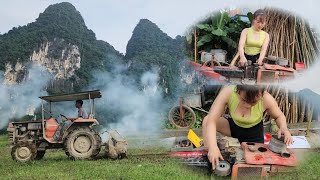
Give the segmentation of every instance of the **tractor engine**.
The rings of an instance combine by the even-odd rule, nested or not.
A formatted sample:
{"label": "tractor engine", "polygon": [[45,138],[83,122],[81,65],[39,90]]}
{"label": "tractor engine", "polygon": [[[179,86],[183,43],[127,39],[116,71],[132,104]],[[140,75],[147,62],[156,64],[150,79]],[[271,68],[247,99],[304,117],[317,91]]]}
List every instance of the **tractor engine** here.
{"label": "tractor engine", "polygon": [[22,142],[32,142],[41,140],[42,139],[43,139],[42,133],[43,135],[42,127],[42,123],[38,121],[31,121],[27,122],[10,122],[7,129],[9,141],[10,145],[17,144],[15,143]]}
{"label": "tractor engine", "polygon": [[21,162],[26,162],[32,160],[37,160],[42,159],[45,153],[45,147],[43,147],[39,148],[41,144],[40,142],[43,140],[43,135],[42,122],[40,121],[30,121],[26,122],[10,122],[7,129],[9,141],[9,147],[10,145],[12,159]]}

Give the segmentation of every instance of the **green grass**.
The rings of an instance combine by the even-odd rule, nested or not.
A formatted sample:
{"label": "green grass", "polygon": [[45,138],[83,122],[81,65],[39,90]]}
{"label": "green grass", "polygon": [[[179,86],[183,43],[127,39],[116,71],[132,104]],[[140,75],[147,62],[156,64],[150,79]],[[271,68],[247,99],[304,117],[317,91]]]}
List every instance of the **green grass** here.
{"label": "green grass", "polygon": [[[45,156],[42,160],[28,163],[19,163],[12,160],[9,149],[6,145],[7,143],[7,136],[1,134],[0,139],[0,179],[76,179],[139,179],[181,179],[185,180],[192,179],[211,179],[206,169],[200,169],[192,167],[186,167],[179,164],[175,159],[165,158],[163,156],[149,155],[153,153],[159,154],[165,152],[165,149],[158,148],[150,149],[129,149],[130,153],[128,159],[118,160],[113,160],[102,158],[97,160],[79,161],[73,161],[67,158],[62,150],[47,152]],[[311,152],[304,162],[298,167],[296,171],[289,174],[269,177],[270,179],[283,180],[289,179],[298,180],[320,179],[320,154],[316,152]],[[140,154],[150,154],[147,156],[137,156]]]}
{"label": "green grass", "polygon": [[320,179],[320,170],[319,172],[320,166],[320,153],[318,152],[310,152],[310,153],[295,171],[285,175],[279,175],[270,179],[275,180],[316,180]]}
{"label": "green grass", "polygon": [[[205,170],[196,170],[185,167],[179,164],[176,160],[159,156],[155,156],[149,155],[145,157],[141,156],[134,156],[135,154],[152,153],[153,149],[146,149],[142,150],[136,149],[132,149],[127,159],[119,160],[103,159],[83,161],[73,161],[67,158],[62,150],[47,152],[44,158],[41,160],[28,163],[19,163],[12,160],[9,149],[6,145],[7,141],[7,137],[2,135],[0,138],[0,172],[1,176],[0,179],[79,179],[147,179],[208,179],[209,177]],[[155,149],[155,153],[163,153],[163,149]]]}
{"label": "green grass", "polygon": [[3,147],[4,148],[7,144],[7,136],[5,135],[1,135],[0,133],[0,145],[1,151]]}

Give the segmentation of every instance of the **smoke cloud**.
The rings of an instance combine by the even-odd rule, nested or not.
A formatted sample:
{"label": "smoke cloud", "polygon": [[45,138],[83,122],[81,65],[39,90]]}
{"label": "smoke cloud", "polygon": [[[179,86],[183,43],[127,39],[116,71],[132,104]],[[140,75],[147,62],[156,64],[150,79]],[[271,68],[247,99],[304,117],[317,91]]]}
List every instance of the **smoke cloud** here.
{"label": "smoke cloud", "polygon": [[106,127],[113,129],[117,129],[119,133],[125,136],[130,135],[139,135],[148,134],[160,132],[162,115],[166,108],[166,104],[162,94],[162,90],[158,84],[159,76],[158,71],[155,69],[145,72],[141,77],[138,86],[132,78],[125,75],[125,68],[121,67],[114,67],[119,72],[101,72],[95,76],[96,82],[92,87],[92,89],[100,89],[102,93],[102,99],[96,101],[97,116],[104,119],[97,119]]}
{"label": "smoke cloud", "polygon": [[282,84],[282,86],[283,86],[294,92],[297,92],[303,89],[307,88],[319,94],[320,96],[320,80],[318,76],[318,72],[320,72],[320,59],[317,59],[315,63],[308,69],[296,75],[296,78],[292,80]]}
{"label": "smoke cloud", "polygon": [[45,88],[46,85],[50,77],[49,74],[45,68],[35,65],[33,65],[29,70],[28,75],[25,81],[21,82],[20,84],[12,85],[4,85],[4,79],[3,72],[1,72],[2,75],[0,81],[0,119],[1,117],[0,125],[0,129],[4,128],[7,124],[10,119],[20,118],[26,115],[33,115],[36,108],[41,104],[41,100],[37,97],[42,96],[47,94]]}

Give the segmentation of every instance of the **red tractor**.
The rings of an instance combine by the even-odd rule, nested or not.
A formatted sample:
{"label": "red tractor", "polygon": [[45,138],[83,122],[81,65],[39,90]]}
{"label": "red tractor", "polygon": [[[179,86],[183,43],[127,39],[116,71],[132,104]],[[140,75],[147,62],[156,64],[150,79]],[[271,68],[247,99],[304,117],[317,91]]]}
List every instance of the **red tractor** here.
{"label": "red tractor", "polygon": [[[10,122],[7,129],[9,136],[9,143],[11,150],[11,155],[14,160],[24,162],[42,159],[47,149],[56,149],[60,148],[64,149],[66,155],[72,159],[90,159],[95,157],[99,154],[101,146],[101,137],[93,128],[93,126],[99,124],[94,115],[94,99],[101,98],[101,94],[99,90],[91,91],[77,93],[52,96],[43,96],[39,98],[42,99],[42,120],[37,121],[17,122]],[[66,101],[75,101],[78,100],[89,100],[90,104],[90,113],[88,119],[79,118],[69,123],[65,129],[61,133],[59,140],[54,137],[62,123],[59,124],[56,118],[52,114],[51,108],[52,103]],[[61,115],[61,118],[66,116]]]}

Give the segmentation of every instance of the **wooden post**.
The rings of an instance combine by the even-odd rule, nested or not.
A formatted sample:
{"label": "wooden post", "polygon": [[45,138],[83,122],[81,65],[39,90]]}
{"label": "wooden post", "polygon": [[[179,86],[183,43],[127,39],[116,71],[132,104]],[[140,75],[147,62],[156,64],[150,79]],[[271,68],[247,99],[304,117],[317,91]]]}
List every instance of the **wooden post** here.
{"label": "wooden post", "polygon": [[292,49],[291,56],[292,54],[291,58],[291,62],[290,66],[292,69],[295,65],[294,66],[295,59],[294,61],[294,56],[295,52],[294,54],[295,41],[295,37],[296,31],[295,32],[296,25],[295,27],[296,23],[296,16],[294,16],[294,25],[293,32],[294,30],[293,35]]}
{"label": "wooden post", "polygon": [[197,62],[197,33],[196,35],[197,32],[195,28],[194,33],[194,61]]}
{"label": "wooden post", "polygon": [[236,63],[240,55],[239,56],[239,51],[237,51],[236,55],[235,55],[230,64],[230,66],[234,66]]}
{"label": "wooden post", "polygon": [[310,106],[310,110],[311,108],[308,121],[308,125],[307,129],[306,136],[309,136],[309,132],[311,127],[311,124],[313,116],[313,107]]}

